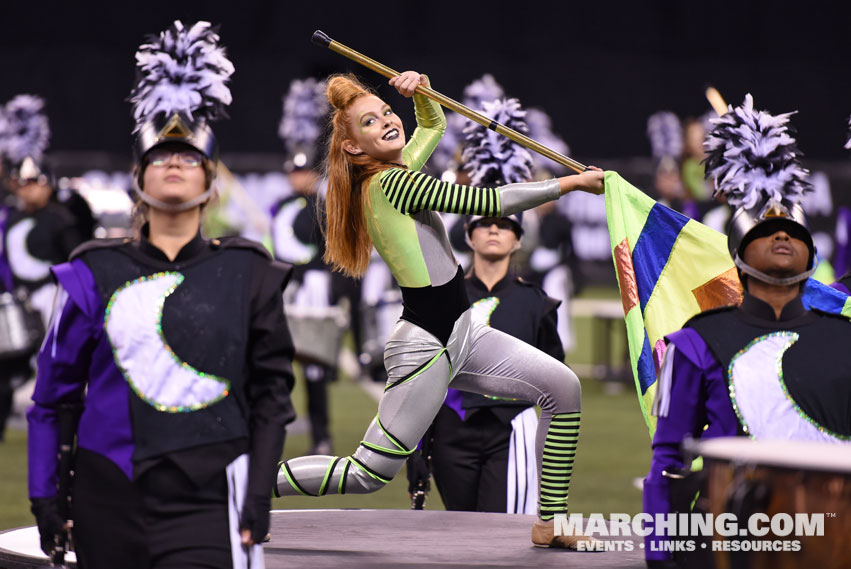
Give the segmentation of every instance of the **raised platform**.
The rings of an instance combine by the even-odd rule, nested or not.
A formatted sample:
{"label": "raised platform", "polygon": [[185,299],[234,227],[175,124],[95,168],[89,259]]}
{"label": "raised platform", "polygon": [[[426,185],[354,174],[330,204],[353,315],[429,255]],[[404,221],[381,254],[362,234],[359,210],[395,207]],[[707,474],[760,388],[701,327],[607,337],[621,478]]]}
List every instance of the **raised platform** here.
{"label": "raised platform", "polygon": [[[364,568],[473,567],[549,568],[554,567],[644,569],[643,552],[637,541],[632,541],[632,551],[577,552],[533,547],[530,540],[533,516],[439,511],[381,510],[277,510],[272,513],[271,541],[264,546],[266,569],[305,567],[316,569],[344,567],[348,569]],[[50,567],[45,558],[34,557],[38,545],[32,542],[27,553],[8,549],[12,534],[17,533],[19,539],[28,533],[30,541],[38,538],[34,528],[24,528],[0,534],[0,568]]]}

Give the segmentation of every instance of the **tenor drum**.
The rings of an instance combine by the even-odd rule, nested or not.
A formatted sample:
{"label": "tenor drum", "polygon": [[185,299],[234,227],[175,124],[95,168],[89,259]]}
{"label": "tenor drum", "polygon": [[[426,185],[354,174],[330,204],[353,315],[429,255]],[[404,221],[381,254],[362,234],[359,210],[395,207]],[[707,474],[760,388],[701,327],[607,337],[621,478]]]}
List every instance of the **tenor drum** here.
{"label": "tenor drum", "polygon": [[285,305],[285,311],[295,350],[295,358],[302,363],[313,363],[333,367],[337,366],[337,359],[341,348],[343,337],[349,327],[349,312],[345,302],[335,306],[306,306],[291,304]]}
{"label": "tenor drum", "polygon": [[0,296],[0,360],[30,355],[36,352],[44,336],[44,328],[40,314],[34,309],[26,299],[8,292],[3,292]]}
{"label": "tenor drum", "polygon": [[[851,444],[753,440],[742,437],[733,437],[690,442],[686,449],[703,456],[706,475],[706,505],[717,521],[712,546],[717,569],[745,567],[756,569],[851,568]],[[724,513],[735,515],[738,536],[719,536],[717,518]]]}

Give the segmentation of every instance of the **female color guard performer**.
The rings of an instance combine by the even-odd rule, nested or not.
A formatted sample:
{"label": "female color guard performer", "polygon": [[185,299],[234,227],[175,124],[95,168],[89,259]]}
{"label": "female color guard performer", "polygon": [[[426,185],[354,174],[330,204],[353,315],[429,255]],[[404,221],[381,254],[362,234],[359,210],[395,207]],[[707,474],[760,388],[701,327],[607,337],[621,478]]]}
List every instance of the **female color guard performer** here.
{"label": "female color guard performer", "polygon": [[44,550],[48,551],[64,532],[63,496],[57,495],[57,455],[64,407],[80,406],[73,493],[73,541],[81,568],[213,567],[263,567],[262,549],[255,545],[267,535],[275,465],[282,450],[285,425],[295,417],[290,401],[292,347],[283,312],[282,293],[290,268],[272,260],[260,244],[238,238],[206,239],[199,233],[203,207],[214,195],[217,149],[210,123],[232,99],[226,83],[234,68],[218,43],[217,31],[204,21],[187,28],[179,22],[141,47],[136,56],[141,78],[131,97],[135,110],[138,196],[145,222],[137,239],[91,241],[75,250],[69,262],[52,269],[62,290],[39,357],[33,407],[29,411],[29,491]]}
{"label": "female color guard performer", "polygon": [[571,370],[548,355],[498,330],[473,323],[461,269],[453,256],[438,211],[499,218],[553,200],[574,189],[603,193],[603,174],[599,170],[542,182],[511,184],[490,189],[444,183],[419,172],[440,139],[447,123],[439,106],[414,92],[418,85],[428,85],[427,77],[409,70],[389,81],[402,96],[413,97],[418,127],[406,145],[402,122],[386,103],[349,75],[329,78],[327,94],[333,109],[333,128],[327,160],[328,187],[326,260],[348,275],[359,276],[365,271],[373,245],[387,263],[402,290],[405,311],[387,341],[384,355],[388,379],[378,410],[359,447],[350,457],[306,456],[282,462],[278,474],[277,491],[281,495],[374,492],[389,482],[403,466],[444,401],[448,386],[478,393],[537,402],[542,410],[537,436],[536,455],[541,479],[538,521],[533,525],[532,538],[534,545],[575,548],[578,541],[593,541],[584,535],[554,536],[553,516],[567,512],[567,496],[578,437],[581,403],[580,383]]}

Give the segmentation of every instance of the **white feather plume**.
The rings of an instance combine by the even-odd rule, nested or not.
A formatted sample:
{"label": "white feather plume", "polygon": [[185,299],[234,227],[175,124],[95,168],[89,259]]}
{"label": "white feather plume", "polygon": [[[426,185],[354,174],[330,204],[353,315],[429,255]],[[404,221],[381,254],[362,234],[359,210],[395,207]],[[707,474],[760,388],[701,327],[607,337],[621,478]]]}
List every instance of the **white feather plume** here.
{"label": "white feather plume", "polygon": [[[446,130],[431,157],[430,162],[432,168],[440,173],[457,166],[458,155],[465,143],[465,129],[476,123],[462,115],[452,112],[446,114],[447,122]],[[481,112],[483,101],[490,102],[504,96],[504,90],[491,74],[486,74],[464,87],[462,103],[473,110]]]}
{"label": "white feather plume", "polygon": [[47,116],[43,111],[45,102],[41,97],[27,94],[22,94],[15,97],[6,104],[1,113],[0,126],[0,154],[12,163],[18,163],[29,157],[40,163],[49,144],[50,130]]}
{"label": "white feather plume", "polygon": [[138,130],[142,124],[160,114],[183,113],[191,120],[202,117],[208,120],[214,120],[224,115],[224,108],[232,102],[231,92],[226,83],[234,71],[233,64],[226,57],[224,48],[218,45],[219,37],[216,30],[208,22],[200,21],[187,29],[178,19],[170,28],[151,38],[136,52],[137,68],[140,78],[130,97]]}
{"label": "white feather plume", "polygon": [[[528,128],[528,136],[534,140],[565,156],[570,156],[570,150],[566,142],[552,130],[552,121],[548,114],[542,110],[535,108],[528,108],[526,112],[525,121]],[[531,153],[533,161],[533,167],[537,170],[545,170],[557,174],[566,173],[568,168],[537,153]]]}
{"label": "white feather plume", "polygon": [[704,145],[708,155],[705,161],[707,174],[715,179],[716,192],[724,193],[732,206],[742,206],[749,209],[767,199],[799,203],[803,195],[813,189],[807,179],[809,172],[800,166],[798,158],[800,153],[788,127],[789,118],[794,112],[774,116],[764,111],[754,111],[752,95],[747,94],[742,105],[735,108],[730,107],[726,114],[711,121],[715,127],[708,134]]}
{"label": "white feather plume", "polygon": [[469,107],[475,110],[481,109],[484,102],[490,102],[500,98],[504,97],[504,90],[491,74],[485,74],[479,79],[474,81],[464,89],[464,104]]}
{"label": "white feather plume", "polygon": [[302,80],[296,79],[291,82],[289,89],[283,100],[283,114],[279,127],[278,134],[283,141],[287,152],[291,156],[299,152],[306,152],[314,150],[318,140],[322,133],[323,124],[329,109],[325,83],[312,78]]}
{"label": "white feather plume", "polygon": [[683,130],[681,122],[677,115],[669,111],[659,111],[649,117],[647,123],[647,134],[651,144],[652,156],[657,159],[669,157],[678,159],[683,153]]}
{"label": "white feather plume", "polygon": [[[526,149],[507,138],[474,122],[464,130],[467,140],[462,156],[464,167],[471,175],[471,183],[475,186],[492,186],[531,180],[532,156]],[[526,111],[522,109],[518,99],[508,98],[482,103],[482,114],[510,128],[522,133],[527,133],[528,129],[525,122]]]}

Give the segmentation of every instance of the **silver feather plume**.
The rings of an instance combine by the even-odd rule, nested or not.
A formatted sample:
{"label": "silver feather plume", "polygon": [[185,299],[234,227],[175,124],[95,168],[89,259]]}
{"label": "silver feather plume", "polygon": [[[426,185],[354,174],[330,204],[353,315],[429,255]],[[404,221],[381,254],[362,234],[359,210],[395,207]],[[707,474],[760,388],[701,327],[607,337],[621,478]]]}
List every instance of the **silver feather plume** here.
{"label": "silver feather plume", "polygon": [[[471,175],[471,183],[476,186],[494,186],[531,180],[532,157],[529,151],[505,137],[474,122],[465,129],[467,143],[462,155],[464,167]],[[525,120],[526,112],[515,97],[482,103],[482,114],[510,128],[522,133],[527,133],[528,129]]]}
{"label": "silver feather plume", "polygon": [[669,111],[659,111],[649,117],[647,123],[647,134],[651,144],[652,156],[657,159],[668,157],[677,159],[682,155],[684,142],[682,125],[677,115]]}
{"label": "silver feather plume", "polygon": [[27,94],[22,94],[15,97],[6,104],[2,110],[0,122],[0,154],[6,159],[13,163],[18,163],[29,157],[38,162],[42,160],[51,135],[47,116],[43,111],[45,103],[41,97]]}
{"label": "silver feather plume", "polygon": [[731,205],[748,209],[767,199],[798,204],[805,193],[812,191],[812,186],[807,180],[809,172],[799,164],[800,152],[788,124],[789,118],[794,112],[774,116],[764,111],[754,111],[752,95],[747,94],[742,105],[735,108],[729,105],[727,114],[711,120],[714,126],[707,136],[704,146],[707,152],[705,161],[707,177],[713,176],[716,186],[716,193],[723,193]]}
{"label": "silver feather plume", "polygon": [[[437,147],[430,158],[431,167],[440,174],[448,170],[457,168],[458,155],[465,143],[465,129],[474,123],[469,119],[459,114],[451,112],[446,115],[447,121],[446,129]],[[490,102],[504,96],[504,90],[491,74],[486,74],[464,87],[462,103],[473,110],[481,111],[483,101]]]}
{"label": "silver feather plume", "polygon": [[[306,155],[306,159],[312,159],[319,139],[322,133],[323,125],[329,110],[329,103],[325,92],[326,84],[311,77],[303,80],[296,79],[291,82],[289,89],[283,100],[283,115],[279,126],[278,135],[283,140],[288,156],[293,158],[301,153]],[[305,164],[296,164],[300,167]]]}
{"label": "silver feather plume", "polygon": [[199,21],[187,29],[178,19],[170,28],[151,38],[136,52],[137,68],[139,79],[129,98],[134,107],[133,112],[138,131],[142,124],[160,114],[171,115],[175,113],[184,114],[191,120],[202,118],[213,120],[225,115],[224,108],[232,102],[231,92],[226,84],[234,70],[233,63],[226,57],[224,48],[218,45],[219,37],[216,29],[207,22]]}

